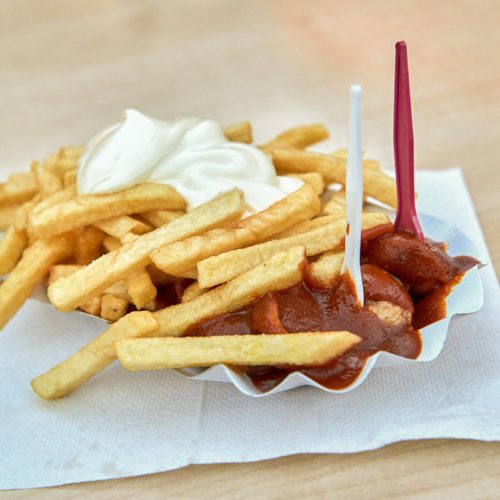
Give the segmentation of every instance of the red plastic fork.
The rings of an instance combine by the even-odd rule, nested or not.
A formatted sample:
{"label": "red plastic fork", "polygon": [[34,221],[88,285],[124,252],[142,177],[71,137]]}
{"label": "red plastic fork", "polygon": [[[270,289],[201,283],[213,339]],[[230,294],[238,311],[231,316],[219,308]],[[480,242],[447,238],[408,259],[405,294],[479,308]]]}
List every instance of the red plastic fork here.
{"label": "red plastic fork", "polygon": [[393,133],[398,205],[395,223],[395,231],[410,230],[421,240],[425,239],[419,222],[415,206],[414,171],[414,145],[408,65],[406,43],[400,40],[396,45],[394,104],[394,126]]}

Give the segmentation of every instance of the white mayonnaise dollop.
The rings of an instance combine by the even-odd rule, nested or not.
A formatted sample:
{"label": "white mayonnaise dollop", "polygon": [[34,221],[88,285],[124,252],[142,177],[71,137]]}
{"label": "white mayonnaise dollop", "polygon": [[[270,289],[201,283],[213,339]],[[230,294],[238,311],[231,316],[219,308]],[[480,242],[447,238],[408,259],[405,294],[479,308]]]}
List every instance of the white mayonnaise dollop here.
{"label": "white mayonnaise dollop", "polygon": [[153,119],[129,108],[124,114],[122,122],[105,129],[92,139],[80,160],[77,183],[79,194],[94,194],[110,192],[130,187],[138,183],[155,182],[171,185],[185,198],[189,210],[214,198],[220,194],[236,187],[243,191],[250,212],[260,211],[299,188],[303,183],[298,179],[277,176],[272,162],[262,151],[250,145],[227,141],[222,129],[216,121],[187,118],[164,121]]}

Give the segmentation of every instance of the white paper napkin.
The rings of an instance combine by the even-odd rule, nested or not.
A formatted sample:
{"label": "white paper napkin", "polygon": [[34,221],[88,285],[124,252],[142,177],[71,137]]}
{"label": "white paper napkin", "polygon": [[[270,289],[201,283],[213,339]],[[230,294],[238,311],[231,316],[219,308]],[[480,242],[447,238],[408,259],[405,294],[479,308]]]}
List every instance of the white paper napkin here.
{"label": "white paper napkin", "polygon": [[[445,348],[437,361],[409,366],[376,369],[361,387],[345,395],[335,396],[310,388],[302,388],[258,400],[246,397],[229,384],[191,381],[174,372],[128,373],[115,364],[67,398],[53,402],[42,401],[32,393],[29,384],[31,379],[72,353],[95,336],[102,326],[100,321],[77,314],[64,315],[43,304],[31,300],[0,335],[0,489],[37,487],[145,474],[174,469],[192,463],[245,462],[299,453],[354,452],[376,448],[395,441],[424,438],[467,438],[485,440],[500,440],[500,337],[499,333],[500,297],[496,276],[490,265],[481,271],[485,289],[485,306],[478,314],[454,318]],[[417,180],[419,210],[439,216],[460,227],[486,252],[484,241],[460,169],[442,171],[418,171]]]}

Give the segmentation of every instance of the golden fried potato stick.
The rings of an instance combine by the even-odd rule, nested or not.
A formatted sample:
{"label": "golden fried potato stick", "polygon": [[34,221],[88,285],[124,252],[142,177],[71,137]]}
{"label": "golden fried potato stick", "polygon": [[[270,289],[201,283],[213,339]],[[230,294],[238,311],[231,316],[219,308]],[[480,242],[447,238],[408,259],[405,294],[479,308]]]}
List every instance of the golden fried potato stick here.
{"label": "golden fried potato stick", "polygon": [[185,207],[185,200],[170,186],[159,184],[141,184],[124,190],[107,194],[91,195],[84,195],[57,205],[52,206],[38,213],[33,214],[30,221],[31,232],[38,237],[45,237],[69,230],[77,229],[84,226],[91,225],[99,221],[122,215],[126,215],[156,209],[181,209]]}
{"label": "golden fried potato stick", "polygon": [[276,147],[287,147],[303,149],[307,147],[322,141],[329,137],[328,131],[324,125],[320,124],[311,124],[294,127],[285,131],[269,142],[260,147],[265,150]]}
{"label": "golden fried potato stick", "polygon": [[227,140],[234,142],[238,142],[250,144],[253,142],[252,129],[250,122],[246,121],[238,123],[228,126],[224,128],[224,133]]}
{"label": "golden fried potato stick", "polygon": [[110,236],[117,238],[121,238],[128,233],[138,234],[144,234],[152,230],[152,228],[146,224],[134,218],[126,215],[116,217],[93,223],[95,224],[93,225]]}
{"label": "golden fried potato stick", "polygon": [[344,260],[344,251],[329,251],[324,253],[315,261],[309,264],[306,273],[306,281],[310,284],[319,289],[326,289],[331,287],[339,277]]}
{"label": "golden fried potato stick", "polygon": [[109,294],[127,301],[128,303],[132,303],[130,296],[128,292],[128,288],[125,279],[112,285],[105,290],[105,294]]}
{"label": "golden fried potato stick", "polygon": [[303,248],[298,247],[275,256],[267,262],[232,281],[185,304],[180,304],[152,313],[144,311],[128,314],[112,325],[97,338],[68,359],[32,381],[32,388],[41,398],[54,399],[66,395],[111,363],[116,357],[114,345],[116,341],[125,338],[135,338],[147,336],[180,336],[191,326],[207,318],[234,311],[252,302],[267,292],[287,288],[297,283],[302,279],[306,263]]}
{"label": "golden fried potato stick", "polygon": [[74,158],[72,159],[78,158],[83,154],[85,150],[85,146],[69,146],[63,147],[59,150],[58,157],[61,158]]}
{"label": "golden fried potato stick", "polygon": [[[83,265],[71,264],[59,264],[51,267],[49,272],[48,283],[49,286],[59,279],[67,277],[73,274],[83,268]],[[112,285],[112,286],[105,290],[105,294],[109,294],[121,299],[126,300],[127,304],[131,302],[128,293],[125,281],[121,281]],[[101,305],[101,295],[98,295],[89,300],[88,302],[80,306],[80,309],[94,315],[100,315]]]}
{"label": "golden fried potato stick", "polygon": [[29,173],[12,173],[9,177],[6,183],[0,184],[0,206],[11,205],[28,201],[37,193],[37,186],[33,174]]}
{"label": "golden fried potato stick", "polygon": [[88,264],[102,255],[102,246],[105,235],[103,231],[94,227],[90,226],[79,230],[75,231],[76,238],[74,250],[74,254],[77,264],[85,265]]}
{"label": "golden fried potato stick", "polygon": [[219,196],[213,200],[192,210],[187,214],[167,225],[145,234],[121,247],[102,256],[77,273],[50,286],[48,290],[49,299],[59,310],[69,311],[84,303],[93,296],[100,293],[113,284],[137,270],[145,267],[151,263],[150,256],[153,251],[174,241],[186,238],[239,219],[245,210],[245,205],[242,193],[237,189]]}
{"label": "golden fried potato stick", "polygon": [[206,292],[209,289],[201,289],[197,281],[196,281],[192,283],[185,289],[180,302],[184,303],[194,299]]}
{"label": "golden fried potato stick", "polygon": [[20,259],[24,250],[29,245],[29,239],[26,230],[27,223],[30,212],[39,200],[39,195],[35,195],[33,199],[19,206],[10,221],[11,225],[0,239],[0,275],[8,273],[13,269]]}
{"label": "golden fried potato stick", "polygon": [[30,215],[32,212],[38,205],[40,201],[40,194],[36,194],[30,201],[23,203],[16,212],[14,217],[12,221],[15,228],[19,230],[26,230],[27,228]]}
{"label": "golden fried potato stick", "polygon": [[156,210],[154,211],[144,212],[140,214],[140,217],[155,227],[160,227],[165,225],[180,217],[186,213],[184,211],[168,210]]}
{"label": "golden fried potato stick", "polygon": [[101,302],[102,298],[99,294],[99,296],[94,297],[85,303],[80,306],[79,309],[93,316],[100,316],[101,308]]}
{"label": "golden fried potato stick", "polygon": [[129,296],[137,309],[140,310],[144,308],[146,304],[155,299],[157,295],[157,290],[148,272],[143,268],[138,270],[127,276],[126,281]]}
{"label": "golden fried potato stick", "polygon": [[194,367],[206,367],[221,364],[241,366],[291,365],[296,366],[318,366],[338,357],[360,341],[359,337],[347,331],[333,331],[286,334],[236,335],[201,337],[128,339],[117,341],[116,348],[118,358],[123,368],[132,371],[166,369],[176,369]]}
{"label": "golden fried potato stick", "polygon": [[[376,160],[370,159],[363,159],[363,166],[364,168],[368,168],[376,170],[380,170],[380,164],[381,163]],[[335,157],[336,157],[345,161],[347,161],[348,154],[348,150],[345,148],[341,148],[330,154]]]}
{"label": "golden fried potato stick", "polygon": [[279,233],[268,240],[281,239],[298,234],[307,232],[322,226],[326,225],[344,218],[344,216],[330,215],[323,215],[313,219],[301,222],[294,226],[284,231]]}
{"label": "golden fried potato stick", "polygon": [[48,275],[48,286],[61,278],[66,277],[72,274],[79,270],[84,266],[76,264],[57,264],[50,267]]}
{"label": "golden fried potato stick", "polygon": [[314,172],[299,174],[289,174],[288,176],[310,183],[313,187],[318,195],[320,195],[324,192],[325,188],[325,184],[323,178],[320,173]]}
{"label": "golden fried potato stick", "polygon": [[334,215],[338,217],[345,217],[346,207],[346,199],[345,190],[341,188],[341,190],[334,192],[328,201],[323,205],[322,212],[324,214]]}
{"label": "golden fried potato stick", "polygon": [[110,294],[103,294],[101,301],[101,307],[100,316],[107,321],[114,322],[118,321],[122,317],[126,314],[129,303],[123,299]]}
{"label": "golden fried potato stick", "polygon": [[76,184],[77,176],[77,171],[78,173],[77,167],[66,172],[65,172],[62,179],[63,185],[65,188]]}
{"label": "golden fried potato stick", "polygon": [[59,157],[58,154],[49,154],[42,162],[43,166],[48,169],[52,171],[54,171],[55,166]]}
{"label": "golden fried potato stick", "polygon": [[[49,272],[48,279],[48,285],[50,285],[59,279],[66,277],[74,273],[83,267],[82,265],[72,264],[58,264],[51,267]],[[98,316],[100,315],[101,305],[101,295],[94,297],[84,304],[81,305],[79,309],[91,315]]]}
{"label": "golden fried potato stick", "polygon": [[[57,264],[52,266],[49,272],[48,285],[50,285],[56,281],[61,278],[67,277],[82,269],[85,266],[77,264]],[[127,287],[125,281],[119,281],[111,286],[105,290],[105,293],[113,295],[128,301],[131,299],[128,294]]]}
{"label": "golden fried potato stick", "polygon": [[0,329],[2,329],[29,296],[34,288],[50,270],[51,266],[60,261],[65,259],[71,255],[73,250],[73,246],[72,235],[66,233],[52,238],[37,241],[25,250],[21,259],[17,265],[8,276],[6,280],[0,285]]}
{"label": "golden fried potato stick", "polygon": [[341,148],[332,152],[331,155],[340,159],[347,161],[348,155],[348,149],[346,148]]}
{"label": "golden fried potato stick", "polygon": [[62,190],[63,186],[62,180],[52,171],[44,167],[37,161],[33,161],[31,164],[31,171],[33,174],[40,194],[42,199],[46,199],[55,193]]}
{"label": "golden fried potato stick", "polygon": [[63,203],[72,199],[77,196],[77,192],[76,185],[71,185],[45,199],[37,204],[32,210],[33,214],[42,212],[50,207]]}
{"label": "golden fried potato stick", "polygon": [[[307,232],[276,240],[272,240],[249,247],[234,250],[211,257],[198,263],[198,283],[201,288],[208,288],[223,283],[260,264],[277,253],[293,246],[304,245],[308,256],[316,255],[331,250],[343,248],[345,231],[345,219],[340,219]],[[366,229],[391,223],[389,219],[385,213],[370,213],[362,215],[362,228]]]}
{"label": "golden fried potato stick", "polygon": [[376,160],[372,159],[363,159],[363,167],[368,169],[375,170],[380,170],[381,168],[380,162]]}
{"label": "golden fried potato stick", "polygon": [[273,235],[317,214],[321,203],[311,184],[305,184],[301,188],[264,210],[242,220],[234,227],[215,229],[204,234],[173,243],[152,253],[151,258],[155,265],[167,273],[178,276],[193,269],[199,261],[226,251],[251,245],[268,238]]}
{"label": "golden fried potato stick", "polygon": [[106,251],[109,252],[113,251],[121,247],[122,246],[121,241],[117,238],[109,236],[106,236],[103,241],[103,245]]}
{"label": "golden fried potato stick", "polygon": [[154,334],[158,327],[158,323],[151,312],[143,311],[130,313],[113,324],[94,340],[72,356],[45,373],[33,380],[31,384],[34,391],[41,397],[45,399],[56,399],[68,394],[114,361],[116,357],[114,345],[117,340],[131,336],[139,337]]}
{"label": "golden fried potato stick", "polygon": [[[340,158],[327,155],[288,148],[272,148],[270,150],[275,168],[279,174],[317,172],[322,175],[326,183],[337,183],[345,185],[346,175],[346,161]],[[364,184],[364,192],[365,196],[370,196],[387,205],[395,208],[397,205],[397,193],[395,180],[382,172],[371,168],[363,168]]]}
{"label": "golden fried potato stick", "polygon": [[28,243],[28,237],[26,231],[22,229],[18,230],[13,224],[7,230],[0,240],[0,275],[6,274],[12,271],[20,259],[24,250]]}
{"label": "golden fried potato stick", "polygon": [[21,204],[14,204],[12,205],[0,206],[0,231],[3,231],[9,228],[12,224],[13,219],[17,211],[21,206]]}
{"label": "golden fried potato stick", "polygon": [[43,163],[44,167],[50,170],[61,179],[63,179],[66,173],[70,171],[74,170],[78,168],[78,162],[79,158],[75,156],[76,157],[71,157],[57,157],[55,158],[51,157]]}
{"label": "golden fried potato stick", "polygon": [[154,264],[150,264],[145,268],[150,276],[152,281],[155,286],[161,286],[171,282],[176,278],[164,272],[158,268]]}
{"label": "golden fried potato stick", "polygon": [[299,246],[288,249],[273,256],[268,260],[221,286],[213,289],[188,302],[168,307],[154,313],[160,324],[157,336],[181,336],[192,326],[204,320],[234,311],[247,305],[269,292],[286,289],[296,284],[303,278],[306,265],[304,247]]}

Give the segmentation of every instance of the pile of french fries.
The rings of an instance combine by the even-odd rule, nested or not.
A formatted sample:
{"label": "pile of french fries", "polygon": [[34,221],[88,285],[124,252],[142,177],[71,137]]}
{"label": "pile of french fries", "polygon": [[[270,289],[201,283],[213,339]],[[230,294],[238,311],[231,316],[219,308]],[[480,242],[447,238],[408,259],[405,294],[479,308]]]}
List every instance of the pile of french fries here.
{"label": "pile of french fries", "polygon": [[[0,228],[5,231],[0,242],[0,275],[6,275],[0,287],[0,328],[4,327],[30,295],[37,284],[45,281],[50,302],[61,311],[80,310],[108,321],[110,326],[89,344],[69,358],[32,381],[33,390],[42,398],[51,399],[66,395],[118,358],[123,366],[130,370],[208,366],[219,363],[247,366],[283,364],[301,366],[322,364],[340,355],[360,340],[350,332],[306,332],[274,335],[222,336],[204,338],[182,337],[190,328],[202,321],[243,308],[269,292],[286,289],[305,279],[315,287],[324,288],[332,286],[339,275],[342,264],[345,226],[345,208],[346,150],[325,154],[308,151],[308,147],[328,137],[327,129],[321,125],[307,125],[291,128],[259,148],[271,156],[278,174],[297,177],[304,182],[302,187],[263,211],[243,218],[246,208],[243,193],[236,188],[186,213],[186,202],[170,185],[144,184],[108,194],[78,196],[76,185],[79,158],[84,147],[65,147],[42,162],[32,162],[30,172],[12,174],[0,188]],[[364,194],[392,208],[396,205],[395,181],[381,171],[376,161],[364,160]],[[179,303],[162,308],[157,289],[180,278],[191,279]],[[248,121],[225,128],[227,140],[252,143],[252,130]],[[391,223],[383,212],[364,211],[362,228],[367,229]],[[337,191],[325,189],[332,183],[337,184]]]}

